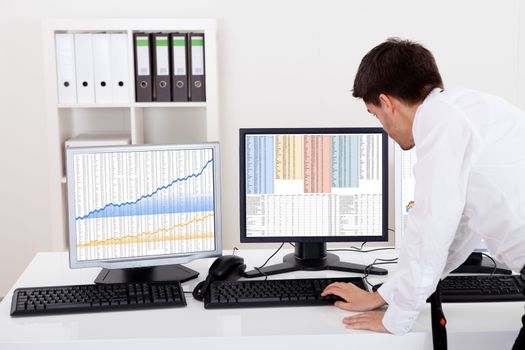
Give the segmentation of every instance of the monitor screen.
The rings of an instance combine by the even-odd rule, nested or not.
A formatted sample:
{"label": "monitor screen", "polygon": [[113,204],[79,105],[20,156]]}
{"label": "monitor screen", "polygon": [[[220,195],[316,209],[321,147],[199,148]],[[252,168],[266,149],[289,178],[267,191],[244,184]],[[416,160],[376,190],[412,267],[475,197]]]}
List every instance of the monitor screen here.
{"label": "monitor screen", "polygon": [[380,128],[337,128],[333,129],[240,129],[240,186],[241,242],[281,242],[294,241],[299,242],[342,241],[387,241],[387,134]]}
{"label": "monitor screen", "polygon": [[97,266],[131,267],[183,263],[197,258],[220,255],[221,250],[220,237],[219,160],[217,144],[194,145],[93,147],[89,148],[67,148],[68,211],[70,242],[70,259],[72,267]]}

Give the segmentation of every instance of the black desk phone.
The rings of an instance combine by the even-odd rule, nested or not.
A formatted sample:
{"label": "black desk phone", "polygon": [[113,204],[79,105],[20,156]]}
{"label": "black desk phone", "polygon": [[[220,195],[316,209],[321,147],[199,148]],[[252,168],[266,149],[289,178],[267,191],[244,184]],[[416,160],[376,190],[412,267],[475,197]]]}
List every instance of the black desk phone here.
{"label": "black desk phone", "polygon": [[208,276],[205,281],[200,282],[195,288],[192,293],[194,298],[197,300],[202,301],[207,290],[212,282],[216,280],[223,281],[234,281],[239,279],[243,274],[246,269],[246,265],[243,258],[235,255],[225,255],[216,259],[210,267]]}

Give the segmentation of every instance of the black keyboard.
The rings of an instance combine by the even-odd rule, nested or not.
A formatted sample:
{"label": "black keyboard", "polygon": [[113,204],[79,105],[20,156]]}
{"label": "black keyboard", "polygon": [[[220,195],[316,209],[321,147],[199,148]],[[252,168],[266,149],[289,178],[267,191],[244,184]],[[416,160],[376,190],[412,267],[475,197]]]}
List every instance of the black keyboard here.
{"label": "black keyboard", "polygon": [[168,283],[144,283],[122,284],[96,284],[26,288],[19,288],[14,291],[11,310],[11,316],[23,316],[42,315],[62,313],[71,313],[126,310],[168,307],[179,307],[186,306],[186,301],[179,281]]}
{"label": "black keyboard", "polygon": [[334,282],[350,282],[367,291],[363,279],[358,277],[351,277],[349,278],[326,278],[304,279],[263,280],[222,281],[216,281],[212,282],[204,298],[204,307],[207,309],[261,307],[303,306],[326,305],[332,305],[334,302],[342,299],[334,295],[330,295],[325,297],[321,297],[321,292],[330,284]]}
{"label": "black keyboard", "polygon": [[511,301],[525,301],[525,297],[523,291],[525,287],[525,283],[521,280],[519,275],[474,275],[472,276],[448,276],[442,281],[441,288],[441,296],[442,302],[488,302]]}

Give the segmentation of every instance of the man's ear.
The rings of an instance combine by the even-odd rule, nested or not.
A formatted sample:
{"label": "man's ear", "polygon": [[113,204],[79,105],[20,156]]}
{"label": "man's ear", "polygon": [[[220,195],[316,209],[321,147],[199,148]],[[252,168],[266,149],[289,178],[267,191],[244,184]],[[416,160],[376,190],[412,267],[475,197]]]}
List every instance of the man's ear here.
{"label": "man's ear", "polygon": [[389,112],[392,113],[394,109],[394,104],[391,97],[387,95],[383,94],[380,94],[379,96],[379,100],[382,108],[383,108]]}

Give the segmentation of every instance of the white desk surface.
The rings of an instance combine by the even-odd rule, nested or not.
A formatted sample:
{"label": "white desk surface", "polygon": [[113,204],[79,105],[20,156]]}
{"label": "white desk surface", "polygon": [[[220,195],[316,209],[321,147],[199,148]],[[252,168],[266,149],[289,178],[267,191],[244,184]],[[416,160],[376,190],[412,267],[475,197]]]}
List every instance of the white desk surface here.
{"label": "white desk surface", "polygon": [[[187,307],[179,308],[11,318],[9,314],[13,289],[19,287],[92,283],[100,269],[69,269],[67,252],[45,252],[38,253],[0,304],[0,349],[142,349],[146,347],[180,345],[182,349],[242,349],[259,350],[292,348],[309,349],[432,349],[430,311],[428,304],[417,320],[413,330],[405,336],[396,336],[365,331],[352,331],[345,329],[341,321],[344,317],[353,313],[340,310],[332,306],[240,309],[220,310],[205,310],[202,304],[186,293]],[[443,304],[447,322],[449,349],[510,349],[521,325],[521,317],[524,312],[525,302],[511,303]],[[395,250],[375,253],[337,252],[342,260],[366,264],[372,262],[375,257],[397,257]],[[244,257],[249,269],[263,263],[274,250],[250,250],[244,249],[235,253]],[[199,280],[206,278],[208,268],[214,259],[195,260],[187,265],[201,273],[198,279],[183,283],[183,289],[190,292]],[[334,271],[306,272],[302,271],[273,276],[269,278],[303,278],[319,276],[352,276],[353,274]],[[278,263],[289,250],[282,249],[269,263]],[[384,278],[370,278],[371,283],[379,283]],[[396,265],[386,265],[392,272]]]}

